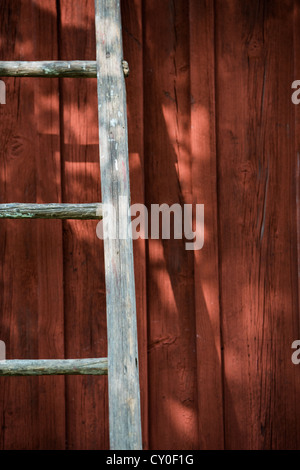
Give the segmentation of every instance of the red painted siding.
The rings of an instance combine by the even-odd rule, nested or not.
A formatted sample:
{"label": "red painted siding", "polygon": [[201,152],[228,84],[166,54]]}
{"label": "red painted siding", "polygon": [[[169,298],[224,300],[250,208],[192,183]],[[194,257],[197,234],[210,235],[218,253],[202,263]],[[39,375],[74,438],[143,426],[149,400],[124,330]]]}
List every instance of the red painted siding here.
{"label": "red painted siding", "polygon": [[[144,449],[300,449],[299,370],[291,361],[291,343],[299,338],[299,288],[297,242],[299,238],[299,189],[297,160],[300,150],[299,110],[291,101],[291,83],[300,77],[300,2],[296,0],[122,0],[124,55],[131,69],[127,90],[132,203],[205,204],[205,243],[202,251],[187,251],[182,240],[139,240],[134,242],[139,338]],[[103,244],[96,236],[96,221],[1,221],[0,226],[0,339],[6,342],[8,358],[72,358],[106,356],[106,334]],[[5,79],[7,90],[6,105],[0,105],[0,202],[93,202],[100,199],[100,181],[96,83],[94,79],[12,79]],[[108,449],[108,407],[107,380],[103,377],[0,378],[0,448],[6,449]],[[94,0],[3,0],[0,4],[0,60],[95,59]]]}

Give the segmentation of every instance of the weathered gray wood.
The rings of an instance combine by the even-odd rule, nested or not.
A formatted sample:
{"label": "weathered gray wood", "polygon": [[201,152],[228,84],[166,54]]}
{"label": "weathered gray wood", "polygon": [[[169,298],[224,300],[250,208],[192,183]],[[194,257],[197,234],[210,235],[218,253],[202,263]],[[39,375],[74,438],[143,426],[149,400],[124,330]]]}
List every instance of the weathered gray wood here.
{"label": "weathered gray wood", "polygon": [[19,61],[0,61],[0,76],[3,77],[9,76],[24,77],[81,77],[85,78],[96,77],[96,61]]}
{"label": "weathered gray wood", "polygon": [[9,204],[0,204],[0,218],[19,219],[33,218],[34,219],[83,219],[87,220],[96,219],[102,219],[102,204],[98,203],[84,204],[35,204],[11,203]]}
{"label": "weathered gray wood", "polygon": [[[26,61],[0,61],[0,77],[9,77],[13,76],[18,77],[64,77],[77,78],[75,77],[90,78],[97,77],[97,65],[96,61],[36,61],[32,62]],[[123,71],[126,78],[129,74],[129,67],[126,61],[122,61]]]}
{"label": "weathered gray wood", "polygon": [[77,359],[55,360],[8,360],[0,361],[0,376],[24,376],[47,375],[107,375],[108,368],[107,365],[107,358],[94,358],[90,359]]}
{"label": "weathered gray wood", "polygon": [[[120,0],[95,0],[98,88],[98,101],[102,203],[111,205],[117,214],[115,239],[109,237],[109,227],[104,224],[104,238],[107,315],[108,345],[108,367],[110,443],[111,449],[126,450],[142,449],[138,353],[134,272],[132,239],[126,235],[130,219],[128,212],[130,200],[126,99],[125,81],[121,65],[122,51],[122,39],[120,9]],[[119,233],[120,229],[125,235],[123,240]]]}

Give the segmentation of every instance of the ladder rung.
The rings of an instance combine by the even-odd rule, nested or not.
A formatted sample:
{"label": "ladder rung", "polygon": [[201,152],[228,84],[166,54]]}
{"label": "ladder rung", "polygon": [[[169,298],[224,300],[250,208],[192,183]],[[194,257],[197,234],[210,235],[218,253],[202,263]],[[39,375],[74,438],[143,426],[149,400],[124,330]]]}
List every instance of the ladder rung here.
{"label": "ladder rung", "polygon": [[[64,77],[77,78],[75,77],[90,78],[97,77],[97,61],[18,61],[0,61],[0,77]],[[129,76],[129,67],[127,62],[123,60],[122,64],[125,77]]]}
{"label": "ladder rung", "polygon": [[25,219],[29,218],[38,219],[86,219],[84,220],[98,219],[102,218],[102,203],[80,204],[33,204],[11,203],[9,204],[0,204],[0,218],[17,219]]}
{"label": "ladder rung", "polygon": [[107,375],[108,371],[108,363],[107,358],[91,358],[86,359],[75,359],[53,360],[8,360],[0,361],[0,376],[25,376],[48,375]]}

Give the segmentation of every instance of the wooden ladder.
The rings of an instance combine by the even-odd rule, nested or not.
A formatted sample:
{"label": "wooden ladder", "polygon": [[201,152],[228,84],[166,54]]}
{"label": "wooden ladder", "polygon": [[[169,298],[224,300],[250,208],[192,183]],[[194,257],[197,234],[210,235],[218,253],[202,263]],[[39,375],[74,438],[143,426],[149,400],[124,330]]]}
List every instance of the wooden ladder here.
{"label": "wooden ladder", "polygon": [[[116,215],[116,239],[109,236],[108,228],[103,223],[104,237],[107,319],[108,358],[45,360],[10,360],[0,361],[0,376],[16,376],[72,374],[108,375],[110,448],[116,450],[142,450],[137,328],[132,238],[128,237],[119,237],[119,230],[129,229],[130,217],[129,213],[130,197],[126,100],[126,93],[124,75],[128,75],[128,65],[123,60],[123,54],[120,0],[95,0],[95,14],[97,61],[19,62],[0,62],[0,77],[97,77],[101,181],[102,203],[84,204],[0,204],[0,218],[91,219],[101,219],[103,207],[112,207]],[[120,200],[125,210],[121,211]]]}

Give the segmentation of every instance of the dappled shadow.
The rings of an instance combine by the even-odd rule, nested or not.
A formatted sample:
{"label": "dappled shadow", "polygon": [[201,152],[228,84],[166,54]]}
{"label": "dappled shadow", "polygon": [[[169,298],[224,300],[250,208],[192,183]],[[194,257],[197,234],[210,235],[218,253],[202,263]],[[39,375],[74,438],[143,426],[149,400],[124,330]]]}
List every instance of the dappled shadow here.
{"label": "dappled shadow", "polygon": [[[289,363],[290,345],[299,328],[296,288],[296,245],[292,171],[293,112],[287,108],[289,99],[292,66],[280,66],[294,44],[289,31],[293,1],[238,2],[231,0],[214,2],[193,0],[159,1],[122,0],[126,54],[132,72],[127,81],[132,202],[151,204],[205,204],[205,245],[199,253],[185,250],[185,240],[151,240],[134,242],[145,448],[149,444],[156,449],[202,449],[222,446],[264,448],[294,445],[298,423],[295,368]],[[92,221],[1,221],[0,228],[1,245],[0,298],[0,339],[6,342],[8,359],[106,356],[105,284],[102,242],[96,238],[96,222]],[[0,202],[91,202],[100,201],[100,180],[96,81],[92,79],[7,79],[7,104],[0,107]],[[92,449],[108,447],[108,429],[106,377],[47,377],[35,378],[0,379],[0,447],[6,449]],[[94,4],[93,0],[7,0],[0,2],[0,60],[95,59]],[[215,77],[217,93],[217,103],[214,95]]]}
{"label": "dappled shadow", "polygon": [[[0,227],[2,242],[0,335],[7,347],[7,359],[101,357],[106,356],[106,332],[103,246],[96,236],[96,222],[88,221],[2,221]],[[96,80],[21,79],[5,79],[7,86],[7,104],[0,108],[1,118],[0,138],[1,146],[1,202],[91,202],[100,200],[100,178],[98,141]],[[1,379],[1,444],[4,449],[108,448],[107,395],[107,379],[96,377],[42,377],[36,378]],[[1,2],[1,27],[0,60],[15,60],[95,59],[94,2],[79,2],[76,10],[72,1],[62,2],[57,16],[57,1],[22,0]]]}
{"label": "dappled shadow", "polygon": [[[197,80],[191,74],[191,61],[196,59],[190,55],[189,6],[187,2],[170,2],[158,6],[161,14],[157,15],[158,2],[147,3],[144,12],[144,38],[146,46],[144,52],[144,87],[147,91],[144,110],[145,154],[145,183],[146,199],[149,211],[152,204],[200,204],[205,202],[208,217],[205,221],[205,242],[201,254],[184,249],[186,240],[148,240],[147,286],[149,339],[150,410],[157,415],[150,420],[150,443],[152,448],[190,449],[223,447],[221,368],[218,308],[217,259],[216,249],[215,218],[210,215],[216,208],[207,195],[198,189],[208,177],[213,181],[215,177],[213,163],[215,156],[210,145],[210,130],[215,124],[206,103],[199,101],[195,104],[191,91],[191,80]],[[207,154],[193,143],[197,134],[204,136],[201,145],[208,147]],[[215,187],[209,196],[214,197]],[[196,42],[192,51],[196,52]],[[195,173],[199,179],[195,181]],[[210,388],[211,396],[207,392]]]}

